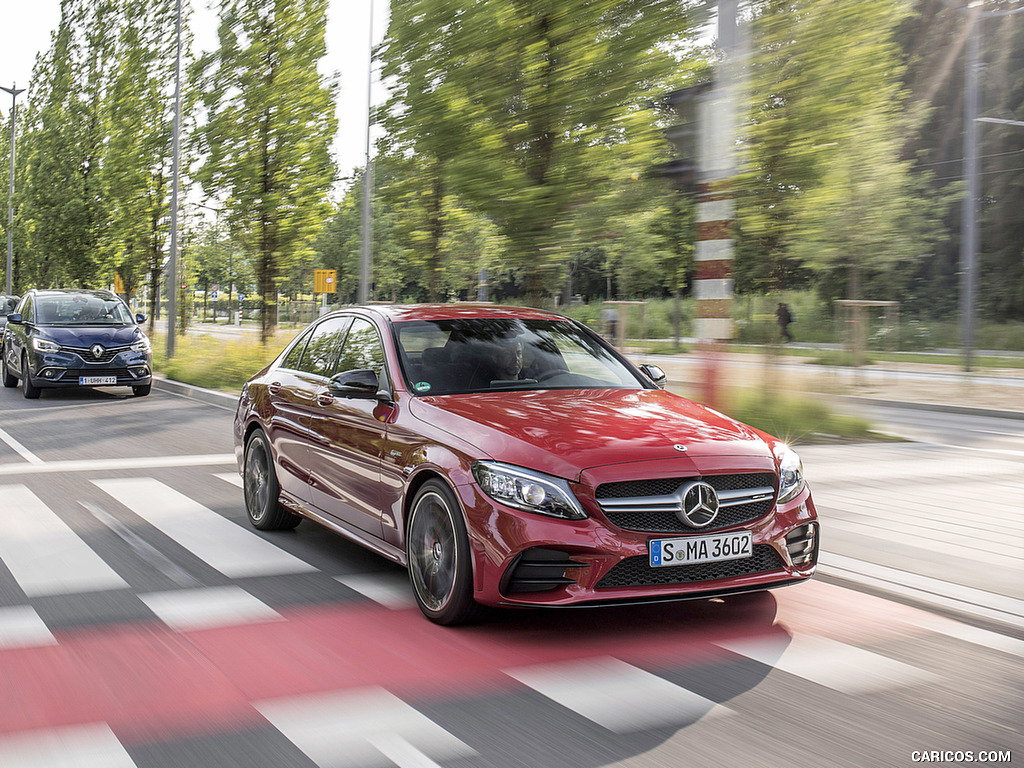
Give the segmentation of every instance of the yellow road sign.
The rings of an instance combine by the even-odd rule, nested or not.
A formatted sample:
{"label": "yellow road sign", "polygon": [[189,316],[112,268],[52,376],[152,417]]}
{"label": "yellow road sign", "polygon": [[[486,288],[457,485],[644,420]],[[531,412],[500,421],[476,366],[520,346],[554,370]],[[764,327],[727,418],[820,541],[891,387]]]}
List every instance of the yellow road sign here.
{"label": "yellow road sign", "polygon": [[318,269],[314,271],[314,293],[337,293],[336,270]]}

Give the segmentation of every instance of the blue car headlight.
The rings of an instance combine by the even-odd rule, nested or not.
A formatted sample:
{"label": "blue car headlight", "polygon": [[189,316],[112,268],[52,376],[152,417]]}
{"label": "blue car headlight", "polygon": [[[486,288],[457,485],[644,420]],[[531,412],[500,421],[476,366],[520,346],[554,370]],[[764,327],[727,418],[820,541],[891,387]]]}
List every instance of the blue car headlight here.
{"label": "blue car headlight", "polygon": [[581,520],[588,517],[565,480],[528,469],[495,462],[479,461],[472,465],[473,474],[480,487],[489,497],[502,504],[519,510],[572,520]]}
{"label": "blue car headlight", "polygon": [[775,447],[774,452],[779,462],[780,484],[779,490],[778,503],[786,502],[796,497],[805,487],[802,462],[798,454],[786,445],[780,444]]}
{"label": "blue car headlight", "polygon": [[147,353],[151,351],[151,345],[149,340],[147,337],[143,336],[132,344],[130,348],[132,352]]}

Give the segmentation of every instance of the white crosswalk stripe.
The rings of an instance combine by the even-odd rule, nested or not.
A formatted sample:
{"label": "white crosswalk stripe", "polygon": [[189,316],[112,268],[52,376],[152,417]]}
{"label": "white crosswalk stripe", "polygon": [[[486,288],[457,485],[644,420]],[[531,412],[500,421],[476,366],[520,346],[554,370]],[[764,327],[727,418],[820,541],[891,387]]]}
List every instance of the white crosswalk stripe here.
{"label": "white crosswalk stripe", "polygon": [[507,670],[508,675],[565,707],[612,731],[624,733],[656,727],[687,724],[709,715],[714,716],[727,713],[727,709],[678,685],[615,658],[603,657],[579,661],[554,663]]}
{"label": "white crosswalk stripe", "polygon": [[173,629],[181,631],[273,621],[283,621],[283,616],[238,586],[180,590],[139,595],[140,599],[161,619]]}
{"label": "white crosswalk stripe", "polygon": [[4,529],[0,541],[0,557],[28,597],[76,593],[125,588],[129,585],[66,523],[24,485],[8,485],[0,487],[4,511]]}
{"label": "white crosswalk stripe", "polygon": [[0,608],[0,649],[51,645],[55,645],[57,641],[33,608],[29,606],[16,606],[14,607]]}
{"label": "white crosswalk stripe", "polygon": [[221,573],[234,578],[292,573],[313,572],[317,569],[257,535],[253,531],[238,525],[161,482],[150,478],[129,478],[92,481],[98,487]]}
{"label": "white crosswalk stripe", "polygon": [[864,694],[894,687],[928,682],[936,679],[935,675],[920,669],[856,647],[818,636],[797,635],[791,638],[776,636],[726,641],[715,643],[723,648],[771,667],[827,687],[849,694]]}
{"label": "white crosswalk stripe", "polygon": [[239,488],[243,487],[242,476],[236,472],[230,473],[215,473],[214,476]]}
{"label": "white crosswalk stripe", "polygon": [[383,768],[397,765],[401,768],[427,768],[439,760],[470,756],[476,753],[470,747],[401,699],[379,687],[340,693],[302,696],[293,698],[257,702],[253,705],[260,713],[321,768]]}
{"label": "white crosswalk stripe", "polygon": [[0,766],[7,768],[136,768],[136,764],[105,723],[48,729],[9,736],[0,737]]}
{"label": "white crosswalk stripe", "polygon": [[334,577],[342,584],[358,592],[364,596],[392,610],[403,610],[417,607],[407,573],[403,572],[388,572],[386,573],[358,574]]}

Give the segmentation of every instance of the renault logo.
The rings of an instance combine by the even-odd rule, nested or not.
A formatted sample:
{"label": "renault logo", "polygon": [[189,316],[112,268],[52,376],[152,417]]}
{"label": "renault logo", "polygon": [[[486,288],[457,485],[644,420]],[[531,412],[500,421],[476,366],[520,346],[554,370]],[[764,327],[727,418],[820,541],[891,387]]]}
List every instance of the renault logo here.
{"label": "renault logo", "polygon": [[98,343],[91,346],[90,350],[94,357],[98,359],[102,357],[105,351],[104,347]]}
{"label": "renault logo", "polygon": [[682,496],[682,501],[678,515],[681,522],[692,528],[703,528],[710,524],[717,516],[719,509],[719,500],[715,489],[706,482],[695,482],[685,489]]}

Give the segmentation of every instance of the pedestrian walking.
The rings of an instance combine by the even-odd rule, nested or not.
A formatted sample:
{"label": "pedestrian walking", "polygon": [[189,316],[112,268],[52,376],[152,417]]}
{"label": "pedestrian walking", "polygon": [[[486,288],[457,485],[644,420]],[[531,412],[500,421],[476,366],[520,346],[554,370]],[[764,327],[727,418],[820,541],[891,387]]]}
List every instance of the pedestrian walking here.
{"label": "pedestrian walking", "polygon": [[785,342],[791,342],[793,338],[789,330],[789,326],[793,321],[793,317],[791,311],[785,303],[779,302],[775,313],[781,336]]}

